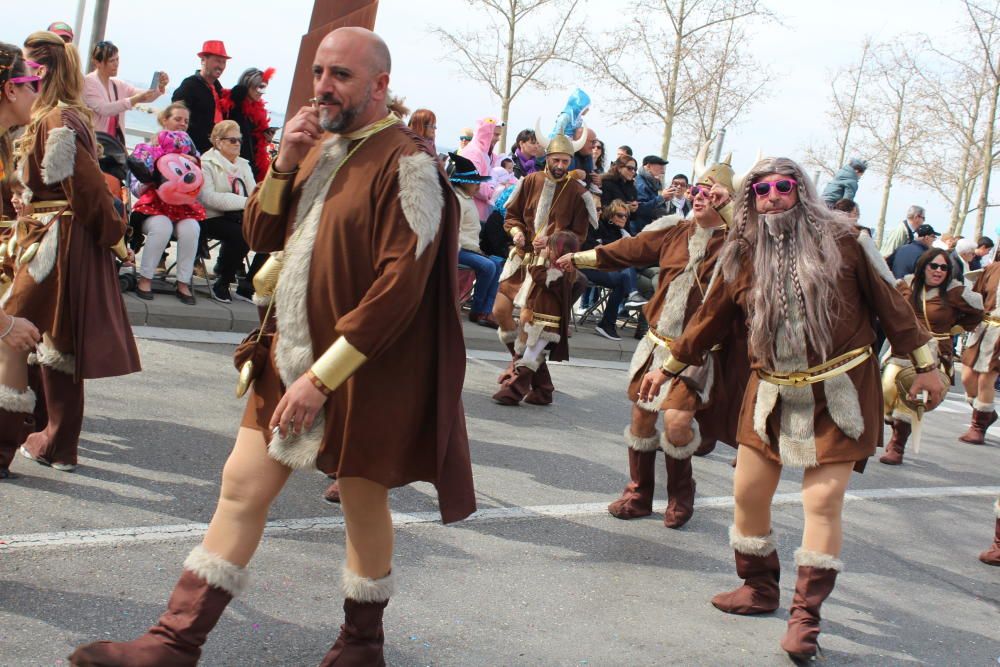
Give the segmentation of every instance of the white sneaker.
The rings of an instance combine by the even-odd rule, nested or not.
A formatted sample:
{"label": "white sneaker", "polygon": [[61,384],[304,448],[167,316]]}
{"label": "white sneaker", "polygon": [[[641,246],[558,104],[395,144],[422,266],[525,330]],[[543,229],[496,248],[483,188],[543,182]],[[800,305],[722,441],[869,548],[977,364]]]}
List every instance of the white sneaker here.
{"label": "white sneaker", "polygon": [[73,472],[77,468],[77,464],[56,463],[52,463],[51,466],[53,469],[64,472]]}
{"label": "white sneaker", "polygon": [[35,457],[22,445],[19,450],[22,456],[44,466],[50,467],[56,470],[64,472],[74,472],[77,466],[75,464],[57,463],[51,463],[47,460],[41,457]]}
{"label": "white sneaker", "polygon": [[644,298],[638,291],[633,291],[627,298],[624,303],[624,307],[627,309],[633,309],[642,307],[648,303],[648,299]]}

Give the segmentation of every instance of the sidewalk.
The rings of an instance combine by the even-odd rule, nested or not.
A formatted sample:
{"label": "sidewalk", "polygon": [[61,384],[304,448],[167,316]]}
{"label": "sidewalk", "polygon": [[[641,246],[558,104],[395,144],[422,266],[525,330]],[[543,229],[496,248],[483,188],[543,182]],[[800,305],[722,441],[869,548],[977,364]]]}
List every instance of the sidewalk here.
{"label": "sidewalk", "polygon": [[[223,304],[211,299],[206,288],[198,284],[195,289],[197,301],[194,306],[183,305],[173,294],[157,293],[152,301],[143,301],[130,291],[122,294],[132,325],[176,329],[245,333],[252,331],[259,324],[256,307],[248,303],[234,300],[232,304]],[[634,328],[619,330],[622,340],[618,342],[608,340],[594,333],[594,323],[590,322],[572,330],[570,345],[571,357],[607,361],[629,361],[638,341],[633,338]],[[475,325],[468,321],[467,313],[463,312],[463,328],[467,349],[499,353],[504,352],[495,330]]]}

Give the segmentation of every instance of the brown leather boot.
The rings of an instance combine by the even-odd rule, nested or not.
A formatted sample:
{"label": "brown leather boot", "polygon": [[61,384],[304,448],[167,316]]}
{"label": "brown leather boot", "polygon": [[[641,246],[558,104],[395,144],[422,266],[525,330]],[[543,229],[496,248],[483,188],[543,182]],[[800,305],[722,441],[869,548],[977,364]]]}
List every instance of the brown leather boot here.
{"label": "brown leather boot", "polygon": [[19,390],[0,384],[0,480],[16,477],[8,470],[22,440],[33,422],[32,414],[35,409],[36,395],[30,388]]}
{"label": "brown leather boot", "polygon": [[340,496],[339,485],[335,477],[334,477],[332,482],[323,494],[323,499],[327,502],[334,504],[339,504],[341,501]]}
{"label": "brown leather boot", "polygon": [[624,434],[628,449],[630,481],[625,488],[620,498],[608,506],[609,513],[616,518],[626,520],[644,517],[652,514],[652,504],[655,486],[655,470],[656,452],[659,447],[659,436],[655,433],[648,437],[639,437],[631,434],[631,427],[627,426]]}
{"label": "brown leather boot", "polygon": [[981,445],[985,443],[985,433],[988,427],[992,425],[997,419],[997,414],[995,410],[985,411],[974,409],[972,414],[970,427],[966,433],[959,437],[959,440],[968,444]]}
{"label": "brown leather boot", "polygon": [[669,528],[679,529],[693,517],[696,485],[693,479],[692,456],[701,443],[700,429],[697,422],[692,421],[693,439],[683,446],[674,446],[664,433],[662,440],[666,466],[668,503],[664,516],[664,525]]}
{"label": "brown leather boot", "polygon": [[744,580],[744,584],[735,590],[718,594],[712,598],[711,603],[718,609],[727,613],[742,615],[752,615],[770,613],[778,608],[780,600],[779,580],[780,576],[780,565],[772,536],[756,537],[742,536],[734,526],[730,526],[730,543],[734,550],[737,575]]}
{"label": "brown leather boot", "polygon": [[789,609],[789,618],[786,632],[781,641],[781,646],[789,655],[792,660],[798,662],[811,660],[819,653],[818,636],[820,632],[820,608],[834,588],[838,573],[842,568],[842,562],[834,556],[805,550],[801,548],[796,551],[795,557],[798,572],[793,602]]}
{"label": "brown leather boot", "polygon": [[84,413],[84,383],[75,381],[73,376],[42,364],[40,372],[43,383],[47,413],[47,424],[42,430],[28,435],[22,448],[28,458],[44,465],[49,465],[63,471],[73,470],[78,462],[78,448]]}
{"label": "brown leather boot", "polygon": [[514,377],[515,373],[514,366],[517,360],[522,356],[516,352],[515,345],[517,337],[517,330],[511,331],[506,331],[502,329],[498,329],[498,335],[502,344],[506,347],[511,355],[511,361],[498,378],[498,384],[503,384]]}
{"label": "brown leather boot", "polygon": [[911,424],[899,419],[893,419],[892,424],[892,437],[886,444],[886,453],[879,459],[880,463],[891,465],[899,465],[903,462],[903,458],[906,442],[911,433],[912,429]]}
{"label": "brown leather boot", "polygon": [[382,622],[384,610],[394,590],[394,582],[392,574],[377,580],[359,576],[345,568],[343,576],[345,621],[335,642],[320,664],[320,667],[384,667],[386,663],[383,656],[384,634]]}
{"label": "brown leather boot", "polygon": [[979,560],[984,563],[989,565],[1000,566],[1000,499],[998,499],[994,507],[996,516],[995,533],[994,541],[990,548],[979,555]]}
{"label": "brown leather boot", "polygon": [[532,380],[531,389],[524,399],[525,403],[542,406],[550,405],[553,401],[554,387],[547,363],[543,361],[534,375]]}
{"label": "brown leather boot", "polygon": [[501,405],[510,406],[518,405],[530,390],[534,371],[527,366],[518,364],[515,368],[516,373],[515,376],[503,384],[498,392],[491,397],[495,402]]}
{"label": "brown leather boot", "polygon": [[228,604],[245,586],[247,575],[245,569],[228,562],[198,545],[185,560],[183,572],[169,600],[166,612],[160,617],[159,622],[144,635],[130,642],[96,642],[77,648],[69,658],[70,664],[78,667],[195,667],[201,655],[201,648]]}

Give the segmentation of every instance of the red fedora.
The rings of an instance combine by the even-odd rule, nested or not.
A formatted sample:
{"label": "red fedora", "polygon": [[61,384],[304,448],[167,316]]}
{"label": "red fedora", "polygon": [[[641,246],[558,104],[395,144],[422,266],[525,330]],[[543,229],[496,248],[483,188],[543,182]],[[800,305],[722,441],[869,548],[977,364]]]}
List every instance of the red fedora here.
{"label": "red fedora", "polygon": [[227,59],[232,58],[227,54],[224,43],[220,40],[209,40],[204,42],[202,50],[197,54],[199,57],[212,56],[218,56]]}

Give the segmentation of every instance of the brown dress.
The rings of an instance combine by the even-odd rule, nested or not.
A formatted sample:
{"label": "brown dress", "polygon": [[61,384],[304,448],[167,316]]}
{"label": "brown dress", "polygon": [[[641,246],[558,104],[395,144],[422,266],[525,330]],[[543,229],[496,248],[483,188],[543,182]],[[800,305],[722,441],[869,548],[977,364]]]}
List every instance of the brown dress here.
{"label": "brown dress", "polygon": [[538,339],[550,341],[549,350],[549,359],[553,361],[565,361],[569,359],[568,330],[571,315],[570,310],[575,279],[575,273],[568,276],[557,268],[543,265],[529,267],[529,273],[532,279],[532,287],[524,306],[534,314],[533,322],[524,325],[528,335],[527,345],[531,347]]}
{"label": "brown dress", "polygon": [[97,160],[96,140],[92,131],[73,110],[61,106],[50,112],[40,127],[30,154],[18,170],[25,188],[21,198],[33,207],[44,208],[47,202],[65,201],[69,204],[34,218],[45,225],[26,225],[23,219],[17,223],[19,253],[37,242],[40,246],[32,259],[17,266],[11,288],[2,299],[6,313],[30,320],[46,337],[39,349],[39,362],[83,379],[120,376],[140,370],[139,357],[121,295],[112,250],[125,232],[125,222],[116,210]]}
{"label": "brown dress", "polygon": [[[661,365],[667,353],[666,340],[677,338],[702,303],[716,267],[716,262],[726,237],[726,227],[702,228],[692,220],[672,215],[650,223],[639,235],[596,247],[597,270],[617,270],[628,267],[656,264],[660,267],[657,289],[643,310],[653,332],[641,340],[632,359],[627,394],[630,401],[649,411],[672,409],[695,411],[703,439],[715,439],[736,446],[736,420],[729,417],[738,412],[730,399],[739,400],[750,372],[745,353],[745,341],[727,336],[721,349],[711,353],[711,363],[689,369],[668,386],[665,398],[662,389],[660,395],[645,403],[638,400],[638,392],[643,376],[654,365]],[[732,326],[732,334],[739,336],[741,321]]]}
{"label": "brown dress", "polygon": [[[532,240],[539,234],[549,236],[558,231],[569,231],[576,234],[582,244],[586,240],[589,228],[597,226],[596,206],[587,188],[574,179],[568,177],[558,182],[552,179],[544,172],[536,172],[520,180],[507,205],[504,229],[509,233],[516,228],[523,232],[529,249]],[[527,268],[524,264],[525,251],[515,246],[502,271],[498,291],[513,301],[517,301],[518,294],[528,275]],[[529,287],[522,296],[526,298]]]}
{"label": "brown dress", "polygon": [[[913,276],[909,275],[898,284],[898,289],[914,310],[918,323],[931,334],[937,343],[937,353],[943,367],[951,377],[954,358],[953,336],[964,331],[974,331],[983,320],[984,314],[982,297],[959,281],[954,280],[948,285],[943,297],[940,288],[925,289],[923,298],[915,304],[913,300],[912,282]],[[904,365],[910,365],[907,358]]]}
{"label": "brown dress", "polygon": [[985,269],[975,282],[973,290],[982,296],[984,309],[987,317],[970,337],[962,355],[962,364],[979,373],[1000,372],[1000,300],[998,300],[998,288],[1000,288],[1000,262],[994,262]]}
{"label": "brown dress", "polygon": [[[762,380],[756,372],[751,374],[743,399],[738,428],[738,443],[756,450],[775,463],[803,467],[842,462],[855,462],[859,472],[882,439],[882,397],[878,362],[873,354],[864,363],[841,375],[803,387],[784,387]],[[855,233],[842,236],[837,242],[842,255],[841,269],[836,281],[836,303],[830,303],[832,348],[825,359],[808,347],[802,368],[786,370],[804,370],[846,353],[871,346],[875,339],[873,320],[878,317],[894,349],[906,356],[931,338],[919,326],[909,305],[895,287],[895,281],[869,236]],[[712,346],[726,338],[735,319],[748,317],[754,278],[752,260],[745,255],[732,283],[718,274],[703,304],[683,332],[670,346],[673,357],[683,363],[699,364]],[[789,299],[789,322],[792,327],[803,327],[795,300]],[[764,369],[761,361],[750,354],[751,369]]]}
{"label": "brown dress", "polygon": [[[265,212],[259,198],[260,186],[247,203],[243,230],[252,249],[261,252],[283,252],[283,267],[275,294],[277,332],[269,360],[250,394],[242,425],[262,431],[273,457],[292,467],[314,466],[340,477],[362,477],[392,488],[423,480],[436,484],[443,521],[460,521],[476,509],[461,393],[465,368],[465,348],[459,319],[456,284],[459,206],[437,161],[419,138],[398,122],[361,142],[329,135],[306,156],[277,216]],[[367,362],[330,396],[311,431],[297,438],[273,439],[268,424],[283,391],[341,336],[367,357]]]}

